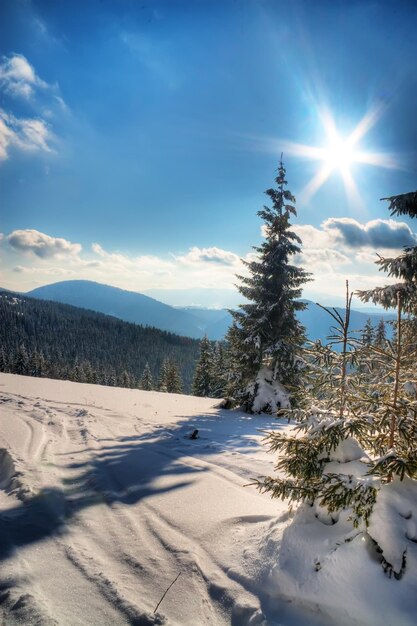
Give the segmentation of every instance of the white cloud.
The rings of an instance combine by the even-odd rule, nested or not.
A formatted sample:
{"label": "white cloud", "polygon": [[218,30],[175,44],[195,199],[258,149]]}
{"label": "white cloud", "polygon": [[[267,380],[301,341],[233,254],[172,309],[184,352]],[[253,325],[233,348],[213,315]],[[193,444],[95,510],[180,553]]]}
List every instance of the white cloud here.
{"label": "white cloud", "polygon": [[9,145],[13,143],[15,136],[14,131],[7,125],[5,121],[2,117],[2,113],[0,110],[0,160],[6,159],[8,155],[8,149]]}
{"label": "white cloud", "polygon": [[[38,76],[34,68],[21,53],[0,59],[0,89],[4,95],[26,99],[33,111],[32,116],[20,117],[13,114],[10,110],[0,109],[0,161],[8,158],[12,147],[26,151],[35,151],[52,152],[51,142],[55,139],[45,119],[68,111],[68,107],[61,95],[58,84],[49,84]],[[2,98],[3,101],[8,102],[7,98]]]}
{"label": "white cloud", "polygon": [[[247,271],[238,255],[233,252],[214,247],[203,248],[193,247],[186,253],[179,255],[160,256],[147,254],[141,255],[132,255],[116,251],[108,251],[98,243],[93,243],[90,250],[81,250],[81,245],[34,230],[14,230],[7,238],[8,245],[3,248],[8,260],[9,273],[5,285],[13,289],[29,289],[38,284],[50,282],[51,276],[56,276],[56,281],[68,278],[82,278],[114,285],[126,289],[141,291],[153,288],[165,288],[214,287],[231,288],[236,281],[235,274]],[[25,258],[31,256],[31,264],[28,268]],[[253,258],[253,252],[245,258]]]}
{"label": "white cloud", "polygon": [[358,248],[367,247],[389,249],[397,249],[406,246],[411,246],[416,245],[417,241],[416,236],[405,222],[397,222],[391,219],[375,219],[363,224],[352,218],[345,217],[341,218],[329,218],[322,223],[322,229],[328,233],[333,231],[336,234],[337,240],[352,248]]}
{"label": "white cloud", "polygon": [[336,243],[336,233],[325,229],[322,224],[320,228],[315,227],[307,224],[308,225],[294,225],[293,228],[294,232],[301,238],[303,250],[312,248],[313,249],[321,249],[323,248],[332,249]]}
{"label": "white cloud", "polygon": [[230,266],[236,266],[240,264],[240,257],[232,252],[215,247],[204,248],[192,247],[187,254],[175,257],[177,261],[186,265],[194,265],[203,263],[216,264]]}
{"label": "white cloud", "polygon": [[6,93],[14,96],[18,96],[28,98],[33,95],[35,88],[46,89],[50,86],[47,83],[38,77],[33,67],[23,55],[15,54],[10,57],[3,57],[0,66],[0,85]]}
{"label": "white cloud", "polygon": [[32,229],[16,230],[10,233],[7,238],[9,245],[20,252],[27,253],[31,253],[42,259],[47,259],[53,257],[60,257],[79,254],[82,248],[80,244],[67,241],[66,239],[53,237]]}
{"label": "white cloud", "polygon": [[59,106],[61,110],[67,112],[69,111],[69,107],[68,106],[62,97],[58,95],[55,95],[54,98],[55,101]]}
{"label": "white cloud", "polygon": [[303,253],[295,256],[295,264],[303,266],[311,272],[332,272],[344,265],[352,263],[352,259],[348,256],[337,250],[330,248],[303,248]]}
{"label": "white cloud", "polygon": [[[354,292],[357,290],[364,290],[397,282],[396,279],[388,278],[386,274],[379,273],[373,265],[369,265],[364,269],[363,273],[355,272],[355,268],[349,268],[354,271],[345,272],[315,272],[313,281],[307,285],[303,292],[305,298],[333,305],[340,305],[344,303],[345,299],[345,283],[348,279],[350,288]],[[354,306],[357,307],[361,304],[356,297]]]}
{"label": "white cloud", "polygon": [[355,270],[372,275],[377,272],[374,264],[377,259],[377,252],[384,256],[398,255],[404,246],[416,244],[416,236],[405,222],[379,219],[361,223],[351,218],[328,218],[318,228],[311,225],[295,225],[293,229],[302,241],[302,255],[297,255],[296,263],[315,273],[326,273],[330,282],[334,280],[329,277],[331,273],[339,271],[343,265],[350,264],[349,271]]}
{"label": "white cloud", "polygon": [[400,250],[405,245],[416,245],[417,238],[406,222],[400,222],[390,219],[377,219],[362,223],[352,218],[344,217],[339,218],[331,217],[322,222],[319,228],[309,225],[294,225],[293,230],[301,237],[304,248],[335,248],[340,249],[341,245],[347,249],[377,249],[381,250],[396,249]]}
{"label": "white cloud", "polygon": [[372,251],[365,250],[357,253],[356,253],[354,257],[357,262],[362,263],[374,263],[376,262],[378,258],[376,252],[372,250]]}
{"label": "white cloud", "polygon": [[404,245],[416,245],[416,236],[405,222],[397,222],[393,220],[377,219],[362,223],[352,218],[328,218],[318,227],[311,225],[294,225],[293,229],[302,241],[302,254],[296,256],[295,262],[313,274],[311,283],[307,284],[304,290],[305,297],[317,299],[319,295],[326,296],[328,302],[343,297],[345,280],[349,280],[352,289],[367,289],[379,285],[389,284],[395,280],[380,272],[375,264],[378,253],[384,256],[395,256],[400,253]]}
{"label": "white cloud", "polygon": [[127,271],[145,273],[149,274],[153,272],[157,273],[168,272],[174,269],[174,263],[156,256],[149,255],[135,256],[131,257],[127,255],[119,253],[108,253],[99,243],[92,243],[92,251],[101,258],[101,262],[97,261],[93,261],[96,267],[105,268],[114,272],[122,272]]}
{"label": "white cloud", "polygon": [[36,151],[53,152],[52,148],[50,144],[54,137],[48,126],[44,120],[35,118],[31,119],[18,118],[0,109],[0,160],[8,159],[10,147],[14,147],[24,151]]}
{"label": "white cloud", "polygon": [[23,119],[21,120],[17,120],[16,127],[18,130],[18,143],[22,149],[31,150],[37,149],[47,151],[52,151],[48,144],[51,134],[45,122],[39,119]]}

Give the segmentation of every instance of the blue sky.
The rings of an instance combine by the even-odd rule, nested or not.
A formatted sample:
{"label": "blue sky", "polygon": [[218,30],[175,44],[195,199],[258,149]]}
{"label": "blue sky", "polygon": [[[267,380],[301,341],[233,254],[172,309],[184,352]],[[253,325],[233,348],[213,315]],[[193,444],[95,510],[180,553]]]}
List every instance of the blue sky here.
{"label": "blue sky", "polygon": [[[2,286],[24,290],[61,279],[88,278],[139,291],[157,288],[231,287],[242,256],[250,259],[251,247],[262,239],[257,211],[265,201],[263,193],[272,183],[280,152],[283,148],[289,186],[299,199],[296,225],[305,242],[306,262],[317,274],[306,295],[326,299],[343,291],[343,278],[351,275],[354,287],[372,286],[376,273],[372,263],[377,249],[392,252],[413,241],[415,224],[403,220],[403,225],[393,224],[380,197],[415,189],[417,122],[415,107],[417,87],[415,27],[417,8],[414,2],[268,1],[103,1],[43,2],[3,0],[0,10],[0,174]],[[347,194],[338,168],[334,169],[319,190],[309,198],[304,189],[320,168],[320,162],[296,155],[294,144],[322,146],[326,137],[321,118],[323,110],[329,111],[341,135],[348,135],[368,112],[379,112],[357,146],[363,151],[387,155],[384,167],[353,162],[350,169],[358,194]]]}

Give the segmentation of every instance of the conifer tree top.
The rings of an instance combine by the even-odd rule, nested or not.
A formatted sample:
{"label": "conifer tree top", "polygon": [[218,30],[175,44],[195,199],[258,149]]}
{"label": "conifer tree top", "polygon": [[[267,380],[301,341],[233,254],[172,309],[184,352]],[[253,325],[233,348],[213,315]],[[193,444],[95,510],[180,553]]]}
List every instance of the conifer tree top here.
{"label": "conifer tree top", "polygon": [[[361,291],[357,292],[361,300],[365,302],[371,301],[376,304],[380,304],[385,308],[395,308],[400,300],[403,311],[414,312],[417,310],[417,246],[405,247],[403,252],[395,258],[385,258],[380,256],[376,263],[382,271],[386,272],[388,276],[398,278],[404,281],[393,285],[388,285],[384,287],[378,287],[371,290]],[[404,194],[382,199],[390,202],[389,209],[392,215],[408,215],[411,217],[417,217],[417,191]]]}
{"label": "conifer tree top", "polygon": [[383,198],[382,199],[390,202],[388,209],[391,213],[391,215],[408,215],[411,217],[417,217],[417,191],[411,192],[394,196]]}

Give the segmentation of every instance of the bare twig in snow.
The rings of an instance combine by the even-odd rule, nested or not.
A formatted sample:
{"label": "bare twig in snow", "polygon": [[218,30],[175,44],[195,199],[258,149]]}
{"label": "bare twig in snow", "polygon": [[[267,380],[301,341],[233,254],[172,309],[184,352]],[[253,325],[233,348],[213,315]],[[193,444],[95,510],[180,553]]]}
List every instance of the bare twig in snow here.
{"label": "bare twig in snow", "polygon": [[168,592],[178,579],[181,574],[181,572],[179,572],[176,577],[171,583],[166,590],[157,604],[154,610],[154,612],[155,614],[157,610],[160,605]]}

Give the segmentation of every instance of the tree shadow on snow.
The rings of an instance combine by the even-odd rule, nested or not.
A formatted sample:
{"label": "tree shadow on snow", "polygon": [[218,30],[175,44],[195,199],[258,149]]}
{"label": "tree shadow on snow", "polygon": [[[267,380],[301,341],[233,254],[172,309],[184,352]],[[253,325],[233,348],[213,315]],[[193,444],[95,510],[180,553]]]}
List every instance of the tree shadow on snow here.
{"label": "tree shadow on snow", "polygon": [[[62,482],[62,488],[43,488],[35,495],[7,510],[0,510],[0,561],[11,556],[15,548],[37,543],[51,536],[64,534],[71,519],[84,509],[95,505],[104,504],[110,507],[117,503],[132,505],[168,492],[180,491],[193,483],[198,473],[207,471],[206,468],[187,462],[193,456],[201,459],[229,448],[244,453],[259,445],[252,437],[257,428],[262,428],[262,417],[242,415],[239,411],[220,411],[216,413],[191,417],[179,416],[175,427],[156,426],[148,433],[111,439],[94,440],[94,446],[89,446],[87,441],[83,448],[59,455],[65,462],[58,467],[66,471],[66,476]],[[199,429],[199,439],[191,440],[189,436],[195,429]]]}

